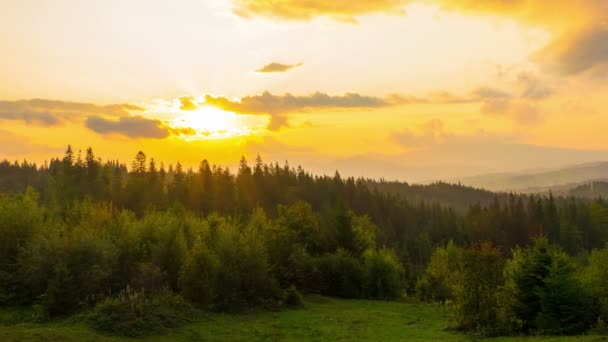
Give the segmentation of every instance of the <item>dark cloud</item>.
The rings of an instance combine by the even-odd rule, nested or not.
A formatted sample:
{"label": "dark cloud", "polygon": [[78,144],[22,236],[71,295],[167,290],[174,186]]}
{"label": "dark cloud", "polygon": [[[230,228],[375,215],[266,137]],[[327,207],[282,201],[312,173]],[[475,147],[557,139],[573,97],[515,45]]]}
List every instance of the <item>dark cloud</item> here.
{"label": "dark cloud", "polygon": [[87,103],[72,102],[41,99],[33,99],[29,100],[7,101],[0,101],[0,120],[7,120],[22,121],[29,124],[45,126],[52,126],[61,124],[65,122],[73,122],[81,120],[85,117],[91,115],[101,115],[128,116],[131,111],[142,111],[145,109],[129,104],[116,104],[103,106]]}
{"label": "dark cloud", "polygon": [[162,139],[168,137],[172,129],[163,126],[160,121],[137,116],[131,117],[120,117],[118,121],[109,120],[99,116],[91,116],[86,119],[85,126],[95,132],[101,134],[118,134],[133,138],[145,138]]}
{"label": "dark cloud", "polygon": [[302,66],[302,63],[292,64],[283,64],[275,62],[268,64],[261,68],[257,70],[256,71],[256,72],[261,73],[281,73],[286,72],[292,69],[297,67]]}

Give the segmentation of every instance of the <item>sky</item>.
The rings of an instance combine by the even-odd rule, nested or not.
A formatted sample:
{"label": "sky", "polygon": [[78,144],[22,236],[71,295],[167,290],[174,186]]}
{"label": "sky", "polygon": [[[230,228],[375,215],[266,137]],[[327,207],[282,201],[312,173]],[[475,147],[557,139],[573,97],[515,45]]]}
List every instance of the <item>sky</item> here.
{"label": "sky", "polygon": [[140,149],[156,160],[196,167],[203,158],[220,165],[235,165],[242,155],[252,161],[258,153],[266,161],[300,165],[316,173],[332,174],[337,169],[345,175],[415,181],[455,178],[487,173],[548,169],[581,163],[608,160],[608,40],[608,0],[490,0],[481,2],[472,0],[171,0],[0,0],[0,158],[26,159],[40,163],[62,154],[68,144],[83,151],[89,146],[103,159],[118,159],[128,163]]}

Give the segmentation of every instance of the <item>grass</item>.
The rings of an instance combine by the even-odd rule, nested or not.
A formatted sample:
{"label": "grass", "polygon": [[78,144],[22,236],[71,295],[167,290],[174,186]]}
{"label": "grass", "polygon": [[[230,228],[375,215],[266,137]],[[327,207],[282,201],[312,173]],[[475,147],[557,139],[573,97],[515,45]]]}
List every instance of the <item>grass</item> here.
{"label": "grass", "polygon": [[[471,341],[470,337],[445,330],[449,324],[449,311],[439,305],[423,304],[411,304],[358,300],[341,300],[315,296],[305,298],[306,308],[302,309],[277,312],[262,312],[243,314],[208,314],[192,323],[160,336],[151,336],[140,340],[147,341]],[[134,341],[135,339],[106,336],[100,334],[91,329],[80,320],[73,318],[41,324],[30,321],[27,310],[11,309],[0,309],[0,341]],[[552,337],[504,338],[492,339],[489,341],[608,341],[607,336],[577,336],[575,337]]]}

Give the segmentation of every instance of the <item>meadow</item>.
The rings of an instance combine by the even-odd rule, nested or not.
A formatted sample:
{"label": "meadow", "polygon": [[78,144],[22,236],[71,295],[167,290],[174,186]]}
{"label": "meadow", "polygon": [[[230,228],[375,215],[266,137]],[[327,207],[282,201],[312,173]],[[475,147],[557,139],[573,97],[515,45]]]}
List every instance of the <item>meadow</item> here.
{"label": "meadow", "polygon": [[[263,311],[236,314],[214,313],[202,313],[191,323],[177,329],[169,330],[162,334],[137,339],[98,334],[84,323],[84,314],[45,323],[36,323],[27,318],[32,313],[28,310],[8,309],[0,309],[0,340],[8,342],[15,341],[157,341],[473,341],[478,339],[474,336],[458,333],[450,329],[451,321],[449,308],[438,304],[417,304],[364,300],[347,300],[316,296],[306,296],[304,308],[279,311],[275,312]],[[585,336],[557,337],[546,336],[506,337],[487,339],[487,341],[608,341],[608,336],[590,334]]]}

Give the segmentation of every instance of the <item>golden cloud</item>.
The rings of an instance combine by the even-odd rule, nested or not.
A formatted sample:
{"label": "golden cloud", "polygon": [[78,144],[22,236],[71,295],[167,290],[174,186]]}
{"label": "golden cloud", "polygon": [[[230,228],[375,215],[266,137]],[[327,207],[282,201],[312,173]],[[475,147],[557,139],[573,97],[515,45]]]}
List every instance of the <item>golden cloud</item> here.
{"label": "golden cloud", "polygon": [[573,74],[585,71],[608,62],[608,0],[553,0],[549,1],[531,0],[377,0],[362,1],[342,0],[329,1],[321,0],[234,0],[234,13],[244,17],[259,16],[269,18],[288,20],[307,20],[322,16],[334,18],[343,21],[356,22],[356,17],[372,13],[385,12],[402,13],[405,5],[413,3],[424,3],[438,6],[444,10],[453,11],[475,15],[486,15],[509,18],[529,24],[542,27],[552,32],[556,39],[534,59],[549,70],[563,74]]}
{"label": "golden cloud", "polygon": [[294,68],[301,66],[304,63],[290,64],[285,64],[274,62],[272,62],[257,70],[256,71],[256,72],[261,73],[279,73],[286,72]]}
{"label": "golden cloud", "polygon": [[238,15],[245,17],[261,16],[263,17],[293,20],[309,20],[315,17],[322,16],[331,17],[341,21],[356,22],[356,16],[377,12],[394,12],[402,13],[401,8],[405,1],[403,0],[370,0],[366,1],[336,0],[330,1],[322,0],[234,0],[234,12]]}

